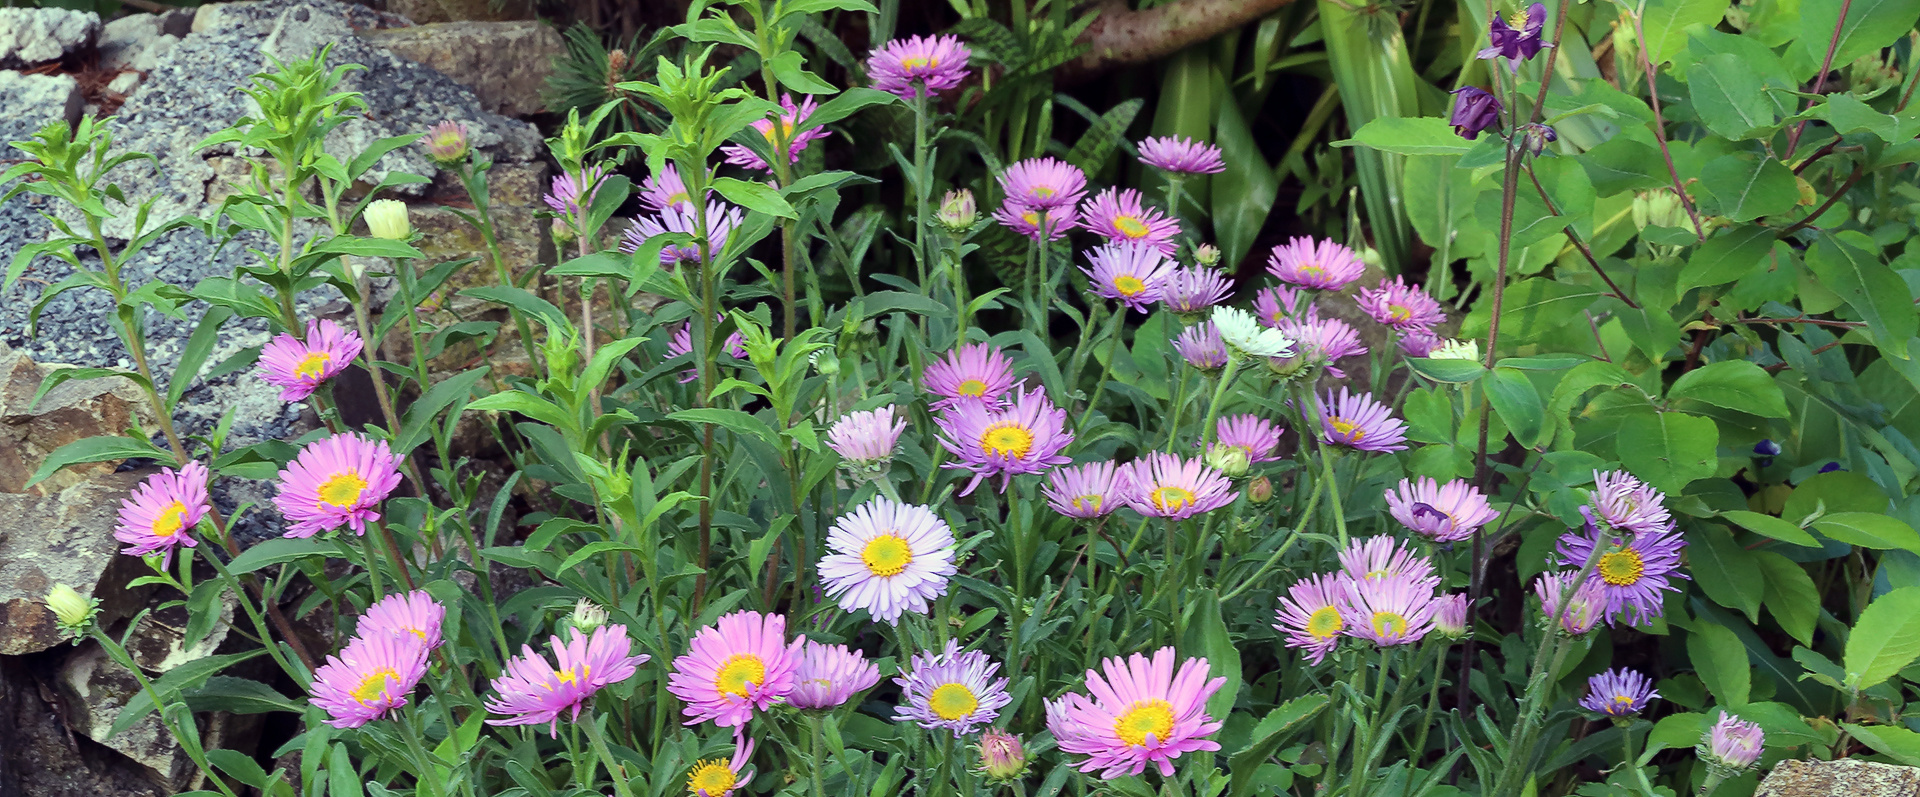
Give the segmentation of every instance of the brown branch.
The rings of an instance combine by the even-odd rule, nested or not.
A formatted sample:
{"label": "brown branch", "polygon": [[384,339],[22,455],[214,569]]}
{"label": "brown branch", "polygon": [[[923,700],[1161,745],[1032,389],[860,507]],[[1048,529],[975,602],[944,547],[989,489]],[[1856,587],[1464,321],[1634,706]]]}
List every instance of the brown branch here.
{"label": "brown branch", "polygon": [[1058,77],[1064,84],[1087,79],[1112,68],[1156,60],[1259,18],[1289,4],[1293,0],[1177,0],[1151,9],[1129,10],[1124,0],[1105,0],[1098,8],[1098,16],[1080,36],[1077,43],[1090,45],[1090,49],[1060,70]]}
{"label": "brown branch", "polygon": [[1835,204],[1864,174],[1864,165],[1857,165],[1847,179],[1825,202],[1804,218],[1778,233],[1778,238],[1784,238],[1801,229],[1808,227]]}
{"label": "brown branch", "polygon": [[[1812,94],[1822,95],[1829,76],[1835,52],[1839,43],[1849,13],[1851,0],[1842,0],[1841,6]],[[1789,134],[1784,159],[1792,155],[1808,121],[1803,118]],[[1809,106],[1815,100],[1808,98]]]}
{"label": "brown branch", "polygon": [[[1654,68],[1643,46],[1637,48],[1645,73],[1654,119],[1654,131],[1662,155],[1672,180],[1672,188],[1692,222],[1697,238],[1702,241],[1706,241],[1706,234],[1697,210],[1680,179],[1667,143]],[[1646,42],[1641,14],[1634,14],[1633,20],[1637,41]]]}
{"label": "brown branch", "polygon": [[[1631,309],[1640,309],[1638,305],[1608,276],[1592,251],[1580,238],[1578,234],[1570,225],[1562,231],[1571,244],[1584,256],[1596,273],[1612,291],[1612,295],[1623,302]],[[1549,213],[1556,216],[1562,214],[1542,185],[1529,160],[1526,164],[1526,171]]]}

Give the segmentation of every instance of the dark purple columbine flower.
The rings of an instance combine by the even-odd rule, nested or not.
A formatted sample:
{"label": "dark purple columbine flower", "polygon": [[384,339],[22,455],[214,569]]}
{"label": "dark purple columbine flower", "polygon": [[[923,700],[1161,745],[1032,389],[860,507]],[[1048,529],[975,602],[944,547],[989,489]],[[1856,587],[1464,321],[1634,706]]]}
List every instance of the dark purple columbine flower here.
{"label": "dark purple columbine flower", "polygon": [[1838,461],[1831,461],[1821,467],[1818,472],[1823,474],[1832,472],[1846,470]]}
{"label": "dark purple columbine flower", "polygon": [[1515,14],[1511,20],[1496,16],[1490,23],[1490,46],[1478,52],[1477,57],[1484,60],[1505,57],[1511,69],[1517,71],[1520,63],[1530,59],[1549,44],[1543,41],[1542,35],[1547,12],[1544,4],[1536,2],[1529,6],[1523,14]]}
{"label": "dark purple columbine flower", "polygon": [[1479,87],[1465,86],[1453,92],[1456,98],[1454,107],[1449,123],[1459,135],[1468,140],[1475,140],[1480,132],[1497,126],[1502,106],[1494,95]]}
{"label": "dark purple columbine flower", "polygon": [[1546,149],[1547,145],[1557,141],[1557,133],[1549,126],[1537,123],[1529,123],[1520,127],[1523,147],[1532,155],[1539,155]]}
{"label": "dark purple columbine flower", "polygon": [[1776,442],[1770,439],[1764,439],[1754,445],[1753,449],[1754,455],[1762,457],[1772,457],[1780,455],[1784,449]]}

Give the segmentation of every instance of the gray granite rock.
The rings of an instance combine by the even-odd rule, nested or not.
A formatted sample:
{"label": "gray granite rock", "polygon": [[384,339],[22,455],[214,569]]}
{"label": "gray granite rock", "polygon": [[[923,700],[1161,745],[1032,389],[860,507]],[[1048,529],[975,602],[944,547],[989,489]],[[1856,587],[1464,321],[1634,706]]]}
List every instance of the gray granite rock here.
{"label": "gray granite rock", "polygon": [[0,7],[0,67],[28,67],[51,62],[92,45],[101,28],[100,17],[93,12],[56,8],[24,8]]}
{"label": "gray granite rock", "polygon": [[491,22],[468,21],[440,23],[360,32],[361,37],[402,56],[428,66],[469,86],[489,111],[520,118],[543,110],[542,94],[548,77],[553,73],[555,59],[565,54],[563,38],[550,26],[536,21]]}
{"label": "gray granite rock", "polygon": [[1825,797],[1841,795],[1848,797],[1920,797],[1920,768],[1898,766],[1851,759],[1828,761],[1787,760],[1780,762],[1765,778],[1754,793],[1754,797]]}
{"label": "gray granite rock", "polygon": [[[49,75],[29,74],[8,70],[0,70],[0,107],[6,110],[0,117],[0,158],[22,158],[25,154],[10,146],[9,142],[27,139],[50,123],[63,120],[71,123],[78,120],[83,101],[76,79],[67,75]],[[0,238],[7,234],[0,231]]]}
{"label": "gray granite rock", "polygon": [[113,20],[105,25],[98,41],[99,65],[102,69],[147,72],[157,66],[160,57],[190,31],[195,14],[189,10],[178,10],[162,14],[134,14]]}
{"label": "gray granite rock", "polygon": [[[120,502],[148,473],[131,471],[103,475],[44,497],[0,492],[0,654],[17,655],[45,650],[62,643],[51,612],[41,601],[52,586],[63,582],[85,594],[96,594],[104,600],[118,602],[126,596],[121,586],[138,573],[124,568],[108,576],[109,568],[118,560],[137,563],[137,559],[118,556],[119,545],[112,535]],[[103,605],[103,618],[116,607]],[[128,607],[119,605],[121,617]]]}

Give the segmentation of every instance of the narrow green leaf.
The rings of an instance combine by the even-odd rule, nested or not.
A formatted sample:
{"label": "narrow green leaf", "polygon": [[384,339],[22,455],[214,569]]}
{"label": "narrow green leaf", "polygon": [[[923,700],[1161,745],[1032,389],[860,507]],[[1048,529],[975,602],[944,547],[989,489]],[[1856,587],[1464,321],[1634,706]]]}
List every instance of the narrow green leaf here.
{"label": "narrow green leaf", "polygon": [[1821,547],[1819,542],[1810,534],[1795,524],[1778,517],[1745,510],[1721,512],[1720,517],[1755,533],[1777,540],[1804,547],[1815,548]]}
{"label": "narrow green leaf", "polygon": [[1813,522],[1813,527],[1821,533],[1835,540],[1852,545],[1878,550],[1901,549],[1920,553],[1920,533],[1901,520],[1885,515],[1862,512],[1839,512],[1822,516]]}
{"label": "narrow green leaf", "polygon": [[728,177],[714,179],[713,188],[733,203],[762,214],[780,218],[798,218],[797,213],[776,189],[760,182],[746,181]]}
{"label": "narrow green leaf", "polygon": [[1904,727],[1893,725],[1876,725],[1868,726],[1842,722],[1842,727],[1853,737],[1879,753],[1887,756],[1906,766],[1920,766],[1920,734]]}
{"label": "narrow green leaf", "polygon": [[1351,138],[1332,142],[1335,147],[1364,147],[1404,155],[1460,155],[1469,151],[1473,144],[1460,136],[1447,124],[1447,120],[1436,117],[1380,117],[1366,123]]}
{"label": "narrow green leaf", "polygon": [[102,436],[81,439],[62,446],[49,455],[25,486],[30,487],[44,480],[63,468],[76,464],[142,458],[172,460],[171,454],[154,446],[148,441],[122,436]]}

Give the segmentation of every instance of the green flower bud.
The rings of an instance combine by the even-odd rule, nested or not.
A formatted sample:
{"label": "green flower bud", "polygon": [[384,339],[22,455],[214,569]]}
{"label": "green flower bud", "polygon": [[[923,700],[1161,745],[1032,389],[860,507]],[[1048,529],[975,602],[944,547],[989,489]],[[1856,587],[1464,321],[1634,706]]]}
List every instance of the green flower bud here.
{"label": "green flower bud", "polygon": [[373,201],[365,210],[364,217],[370,233],[373,237],[392,240],[405,240],[411,236],[411,229],[407,206],[402,201],[387,199]]}

